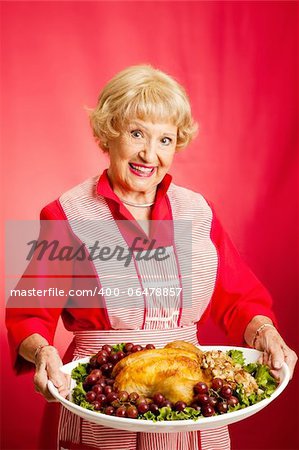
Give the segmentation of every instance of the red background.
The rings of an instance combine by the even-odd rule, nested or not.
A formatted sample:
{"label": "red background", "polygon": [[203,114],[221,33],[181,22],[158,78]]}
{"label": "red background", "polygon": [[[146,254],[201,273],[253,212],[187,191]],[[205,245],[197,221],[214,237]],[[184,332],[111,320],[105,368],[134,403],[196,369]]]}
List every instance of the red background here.
{"label": "red background", "polygon": [[[203,193],[213,202],[224,224],[244,258],[273,294],[275,308],[282,332],[290,346],[298,348],[296,281],[298,260],[296,252],[297,138],[297,2],[162,2],[2,2],[2,107],[5,217],[9,219],[35,219],[44,205],[56,198],[64,191],[107,166],[107,161],[94,144],[84,107],[93,105],[103,84],[118,71],[131,64],[150,63],[172,74],[188,89],[194,113],[200,124],[200,134],[194,143],[177,157],[171,172],[175,182]],[[32,375],[15,378],[10,367],[5,328],[1,326],[2,388],[2,449],[35,449],[43,403],[43,399],[33,392]],[[295,449],[299,446],[296,420],[298,376],[278,400],[256,416],[231,427],[233,449]],[[202,332],[201,343],[225,343],[225,337],[210,322]],[[62,351],[70,338],[59,325],[57,344]]]}

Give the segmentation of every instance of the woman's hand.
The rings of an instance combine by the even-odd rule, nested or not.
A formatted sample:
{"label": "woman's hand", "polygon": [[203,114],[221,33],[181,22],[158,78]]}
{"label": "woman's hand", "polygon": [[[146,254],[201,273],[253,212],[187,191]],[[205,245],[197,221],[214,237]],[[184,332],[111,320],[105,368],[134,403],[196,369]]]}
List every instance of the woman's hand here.
{"label": "woman's hand", "polygon": [[51,380],[58,390],[59,394],[65,398],[69,393],[70,379],[70,375],[65,374],[60,371],[60,367],[63,365],[57,350],[55,347],[47,345],[40,350],[36,356],[35,360],[36,368],[34,379],[35,390],[41,394],[45,397],[47,401],[55,401],[55,399],[50,393],[48,389],[47,384],[48,380]]}
{"label": "woman's hand", "polygon": [[255,339],[255,343],[254,347],[258,350],[264,352],[259,361],[267,365],[272,369],[271,371],[276,378],[279,378],[279,372],[282,366],[282,362],[286,362],[290,370],[290,378],[292,378],[295,366],[298,358],[295,352],[289,348],[275,327],[266,326],[260,331]]}

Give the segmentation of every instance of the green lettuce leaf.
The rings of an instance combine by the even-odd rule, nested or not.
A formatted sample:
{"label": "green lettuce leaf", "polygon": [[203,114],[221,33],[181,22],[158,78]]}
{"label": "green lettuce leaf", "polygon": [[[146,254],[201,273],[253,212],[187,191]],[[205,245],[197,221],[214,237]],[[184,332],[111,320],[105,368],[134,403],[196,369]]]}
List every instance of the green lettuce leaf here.
{"label": "green lettuce leaf", "polygon": [[86,394],[86,391],[84,390],[82,382],[79,382],[73,390],[72,393],[72,398],[74,403],[82,407],[90,410],[94,410],[93,406],[88,402],[87,402],[85,398]]}
{"label": "green lettuce leaf", "polygon": [[253,376],[255,375],[258,365],[258,363],[250,363],[248,364],[243,367],[245,371],[246,371],[252,375]]}
{"label": "green lettuce leaf", "polygon": [[264,392],[266,396],[270,396],[275,390],[278,384],[277,380],[270,374],[270,370],[267,366],[262,364],[258,364],[257,369],[255,374],[255,378],[259,386]]}
{"label": "green lettuce leaf", "polygon": [[157,421],[156,416],[150,411],[147,412],[142,416],[139,418],[146,420],[151,420],[155,422]]}
{"label": "green lettuce leaf", "polygon": [[247,396],[244,390],[244,388],[242,384],[238,384],[236,388],[235,389],[235,394],[239,400],[240,404],[240,405],[249,406],[250,404],[249,398]]}
{"label": "green lettuce leaf", "polygon": [[79,363],[78,366],[73,369],[71,373],[71,378],[77,381],[77,383],[83,382],[88,374],[87,370],[89,365],[88,363],[83,363],[85,364]]}
{"label": "green lettuce leaf", "polygon": [[276,379],[270,374],[270,370],[268,366],[258,363],[251,363],[243,368],[252,375],[256,380],[259,387],[259,392],[252,394],[248,396],[245,394],[244,389],[242,384],[238,384],[235,390],[235,393],[238,398],[240,403],[235,407],[228,410],[233,411],[242,408],[240,407],[249,406],[255,404],[268,397],[274,392],[277,387],[278,383]]}
{"label": "green lettuce leaf", "polygon": [[244,365],[244,369],[252,375],[256,380],[259,387],[263,391],[265,395],[260,394],[256,394],[257,401],[255,403],[260,400],[264,398],[268,397],[274,392],[278,385],[278,381],[271,375],[269,367],[263,364],[257,363],[252,363],[245,366]]}
{"label": "green lettuce leaf", "polygon": [[151,420],[155,422],[160,421],[165,421],[186,420],[188,419],[195,420],[201,415],[200,411],[198,411],[191,407],[187,407],[182,411],[174,411],[169,407],[163,407],[159,409],[160,412],[158,416],[155,416],[153,413],[149,412],[146,413],[142,416],[140,416],[140,419],[149,420]]}
{"label": "green lettuce leaf", "polygon": [[112,346],[112,348],[114,352],[123,351],[126,344],[124,343],[119,343],[121,344],[116,344]]}
{"label": "green lettuce leaf", "polygon": [[245,363],[245,360],[243,354],[243,352],[239,350],[231,350],[227,352],[228,356],[230,356],[233,360],[236,363],[241,365],[242,367]]}
{"label": "green lettuce leaf", "polygon": [[229,412],[231,412],[238,411],[238,410],[246,408],[246,405],[241,403],[239,403],[235,406],[229,406],[228,411]]}

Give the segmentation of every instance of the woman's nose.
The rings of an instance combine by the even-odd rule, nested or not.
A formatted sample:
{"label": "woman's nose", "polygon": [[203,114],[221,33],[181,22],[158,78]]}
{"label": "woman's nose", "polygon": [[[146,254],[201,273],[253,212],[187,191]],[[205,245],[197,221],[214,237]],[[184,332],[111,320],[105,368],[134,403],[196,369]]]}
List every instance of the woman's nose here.
{"label": "woman's nose", "polygon": [[155,162],[156,158],[156,145],[154,141],[146,141],[143,146],[139,153],[142,158],[148,162]]}

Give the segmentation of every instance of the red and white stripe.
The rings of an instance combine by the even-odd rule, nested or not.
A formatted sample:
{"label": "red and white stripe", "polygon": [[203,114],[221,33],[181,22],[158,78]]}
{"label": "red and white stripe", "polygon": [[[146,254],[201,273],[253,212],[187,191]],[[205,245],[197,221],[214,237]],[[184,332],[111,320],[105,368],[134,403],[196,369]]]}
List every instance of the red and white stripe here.
{"label": "red and white stripe", "polygon": [[[187,326],[198,322],[209,303],[215,286],[218,260],[216,249],[210,237],[212,218],[212,211],[204,198],[199,194],[181,187],[171,184],[167,194],[171,205],[175,236],[175,244],[171,261],[166,260],[168,265],[167,269],[172,275],[178,273],[183,289],[179,322],[179,326]],[[102,246],[127,248],[127,244],[119,231],[104,197],[96,193],[98,177],[93,177],[62,195],[60,201],[73,231],[86,246],[93,245],[95,241],[100,240]],[[105,296],[106,305],[112,329],[140,329],[144,327],[144,307],[146,310],[148,299],[144,296],[135,295],[128,297],[126,288],[130,286],[134,292],[143,287],[142,280],[139,280],[137,271],[143,272],[141,264],[137,269],[136,261],[125,268],[122,261],[118,261],[114,258],[105,262],[98,259],[92,261],[104,291],[112,286],[119,289],[120,294],[116,297],[112,296]],[[158,264],[154,270],[150,270],[151,276],[159,271]],[[164,299],[165,303],[172,302],[174,298]]]}
{"label": "red and white stripe", "polygon": [[80,331],[75,331],[74,334],[76,347],[74,353],[74,360],[88,356],[97,352],[102,345],[109,344],[116,344],[126,342],[132,342],[137,345],[145,345],[149,343],[154,344],[157,348],[162,347],[169,342],[180,339],[198,345],[197,334],[197,329],[196,324],[188,327],[168,329],[166,334],[164,329],[125,330],[108,330],[102,331],[98,330]]}

